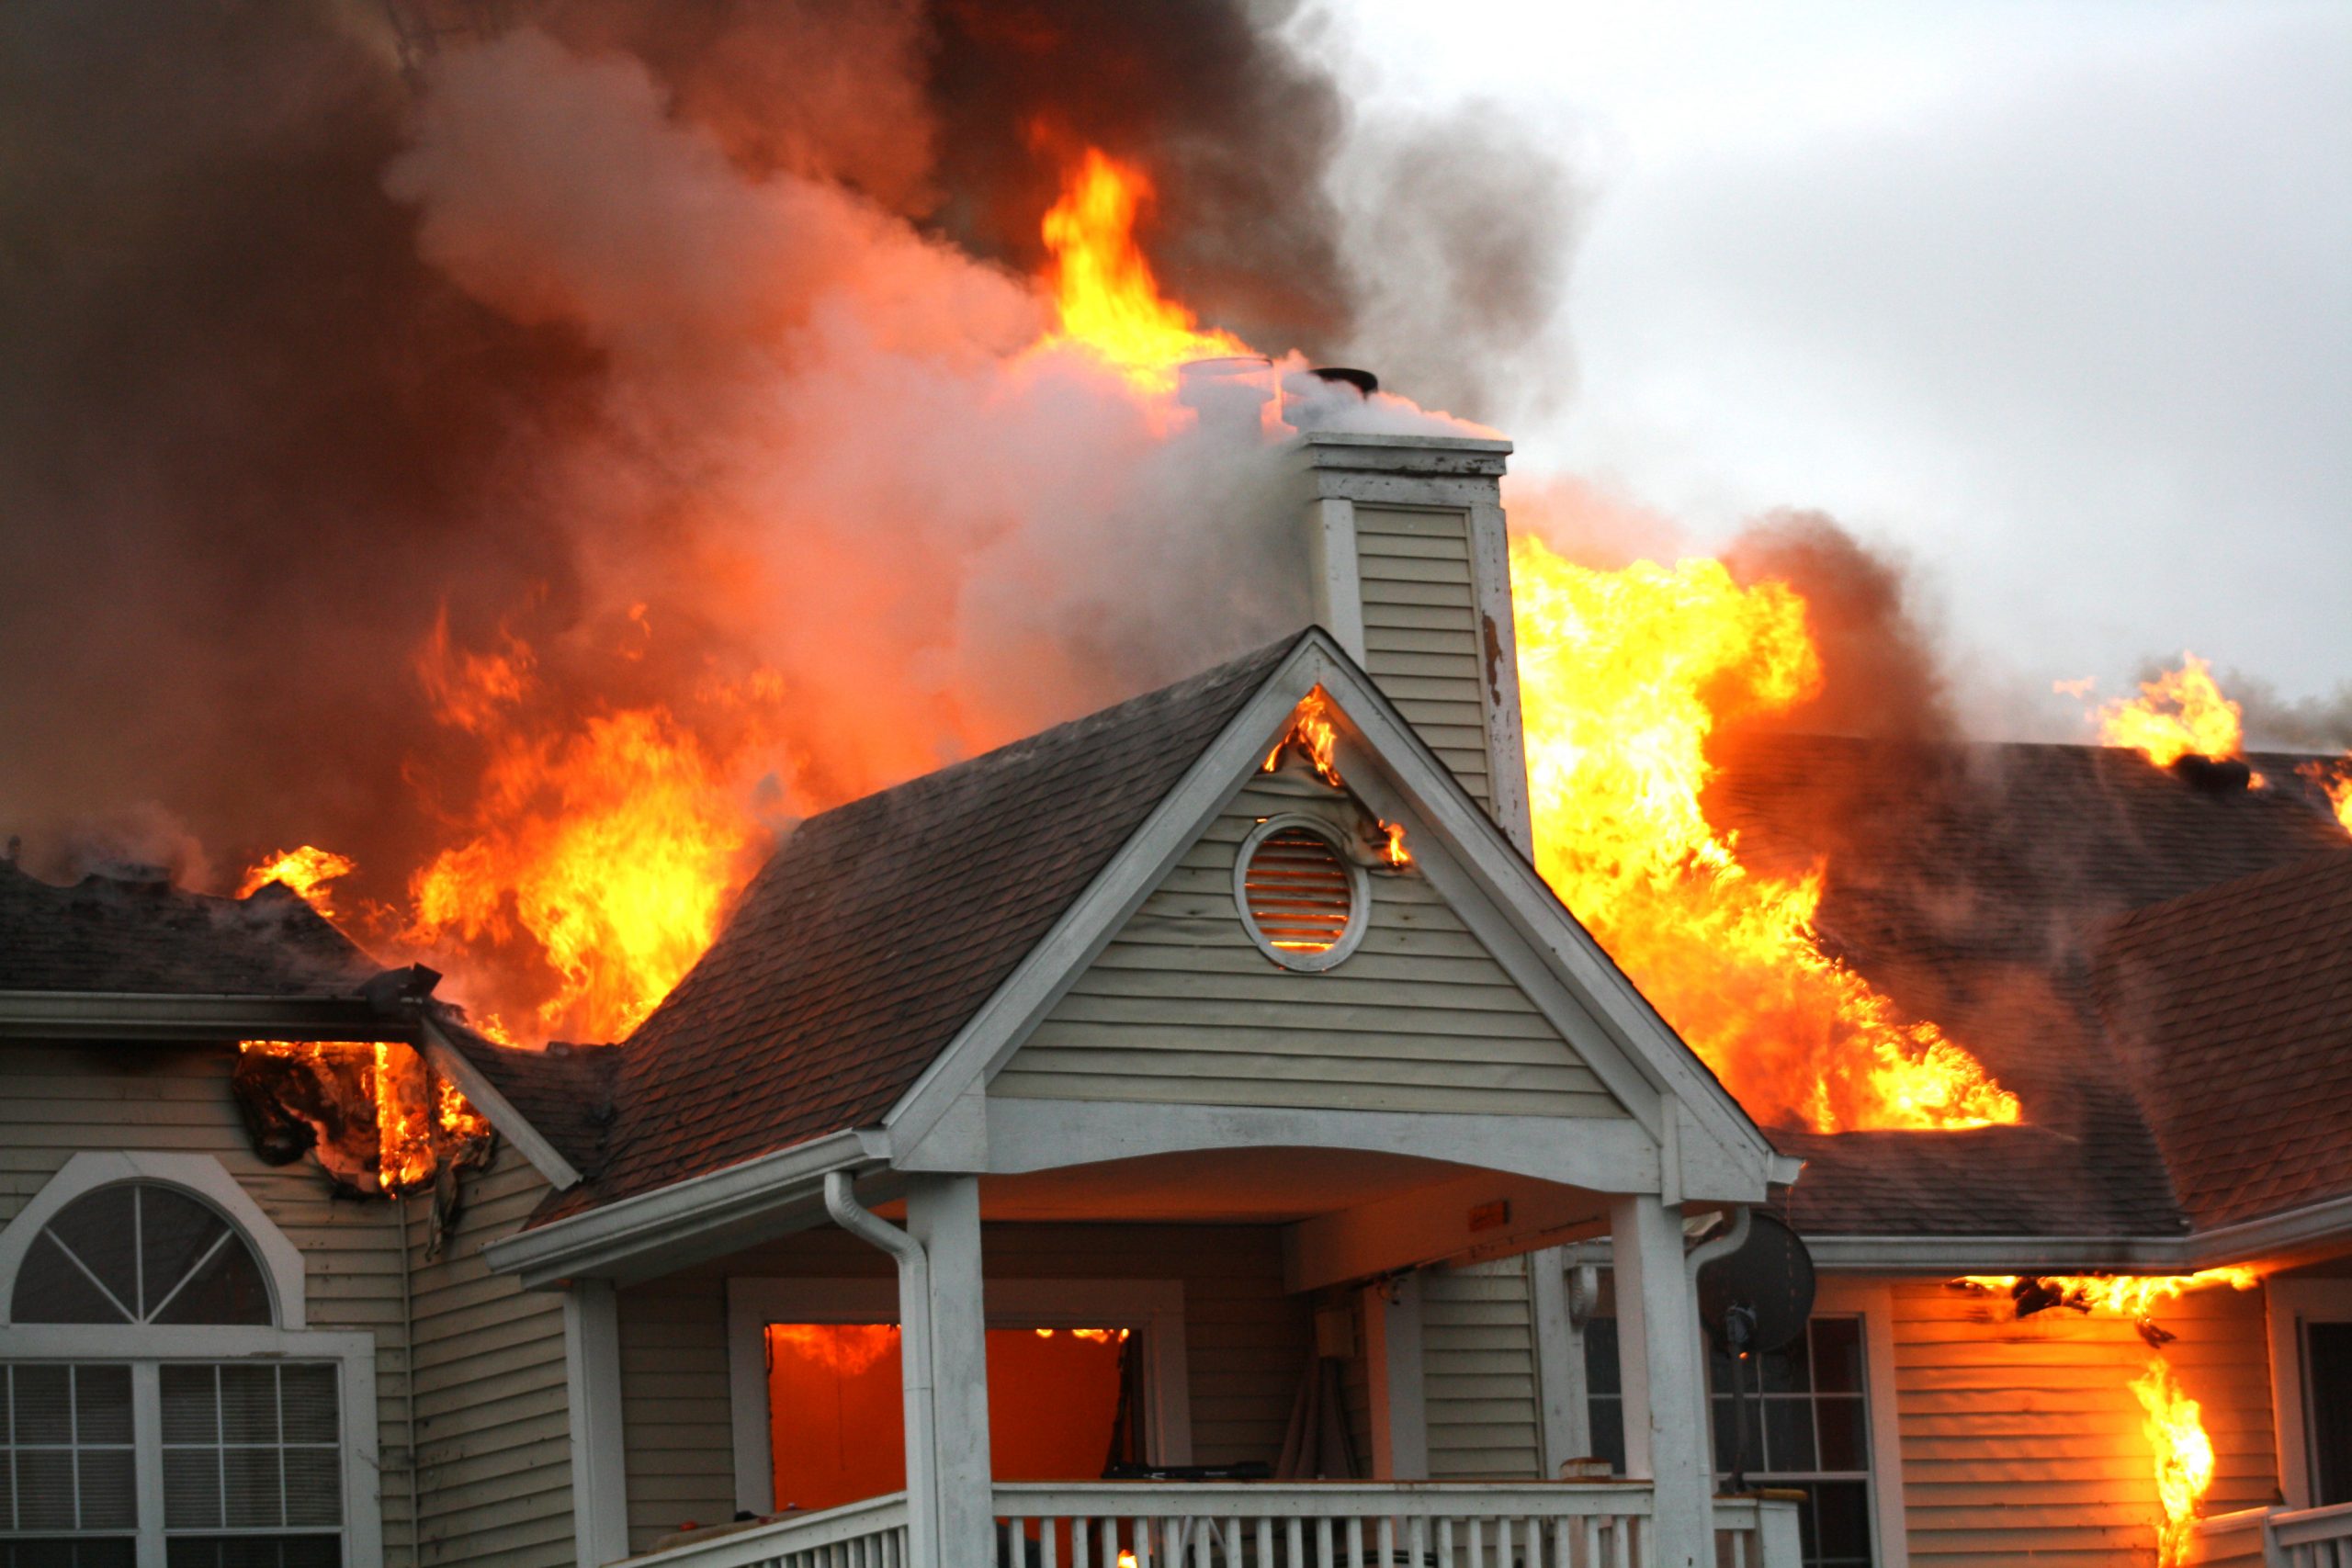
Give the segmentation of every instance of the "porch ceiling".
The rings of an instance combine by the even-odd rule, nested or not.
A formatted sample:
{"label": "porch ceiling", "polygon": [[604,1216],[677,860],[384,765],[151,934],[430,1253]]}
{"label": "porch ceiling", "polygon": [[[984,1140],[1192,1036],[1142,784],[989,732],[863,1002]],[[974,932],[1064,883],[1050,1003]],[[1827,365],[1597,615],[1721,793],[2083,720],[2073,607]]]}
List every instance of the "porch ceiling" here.
{"label": "porch ceiling", "polygon": [[1291,1222],[1402,1195],[1476,1174],[1475,1168],[1414,1156],[1360,1151],[1276,1147],[1159,1155],[1019,1175],[982,1178],[981,1201],[984,1217],[992,1221]]}

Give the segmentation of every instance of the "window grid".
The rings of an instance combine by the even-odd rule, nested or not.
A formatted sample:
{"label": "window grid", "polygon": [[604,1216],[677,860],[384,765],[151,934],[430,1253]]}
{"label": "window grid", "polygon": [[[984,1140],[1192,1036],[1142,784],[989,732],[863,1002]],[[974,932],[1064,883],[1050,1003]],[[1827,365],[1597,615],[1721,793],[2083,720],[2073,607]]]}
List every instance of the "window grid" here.
{"label": "window grid", "polygon": [[[1804,1568],[1870,1568],[1875,1560],[1871,1520],[1870,1436],[1860,1318],[1823,1314],[1810,1321],[1805,1337],[1786,1350],[1760,1357],[1746,1375],[1751,1397],[1747,1477],[1752,1483],[1791,1487],[1807,1494],[1799,1518]],[[1622,1472],[1624,1465],[1623,1403],[1615,1319],[1594,1317],[1585,1326],[1588,1401],[1594,1450]],[[1728,1476],[1733,1457],[1734,1426],[1729,1358],[1710,1350],[1709,1374],[1713,1456],[1719,1480]]]}
{"label": "window grid", "polygon": [[164,1366],[161,1371],[165,1529],[175,1536],[186,1531],[233,1531],[241,1536],[333,1529],[341,1526],[340,1425],[332,1365],[311,1363],[217,1363]]}
{"label": "window grid", "polygon": [[119,1366],[65,1364],[0,1364],[0,1537],[85,1535],[135,1530],[134,1455],[128,1370]]}

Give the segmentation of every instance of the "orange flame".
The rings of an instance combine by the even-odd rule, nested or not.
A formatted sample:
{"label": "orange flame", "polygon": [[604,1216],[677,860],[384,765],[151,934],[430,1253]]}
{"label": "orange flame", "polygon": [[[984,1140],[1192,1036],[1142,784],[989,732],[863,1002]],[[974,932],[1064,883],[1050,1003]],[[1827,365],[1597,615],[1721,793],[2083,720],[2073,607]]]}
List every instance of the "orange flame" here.
{"label": "orange flame", "polygon": [[1757,875],[1739,862],[1736,836],[1713,829],[1699,801],[1714,771],[1703,750],[1717,722],[1738,714],[1782,712],[1816,690],[1823,676],[1801,596],[1777,580],[1742,588],[1718,560],[1691,558],[1671,568],[1643,560],[1611,572],[1580,567],[1525,536],[1511,549],[1526,753],[1539,869],[1556,892],[1751,1113],[1767,1122],[1801,1122],[1817,1130],[1962,1128],[2019,1121],[2020,1103],[1932,1022],[1903,1021],[1889,999],[1819,947],[1813,924],[1823,886],[1820,868],[1795,881]]}
{"label": "orange flame", "polygon": [[1066,173],[1061,196],[1042,220],[1043,239],[1054,257],[1052,278],[1059,328],[1046,338],[1045,344],[1075,344],[1091,351],[1147,391],[1165,392],[1173,387],[1175,367],[1190,359],[1249,353],[1247,346],[1228,332],[1201,329],[1193,311],[1161,295],[1152,268],[1134,238],[1136,218],[1154,197],[1150,180],[1140,169],[1089,146],[1079,163]]}
{"label": "orange flame", "polygon": [[786,1347],[803,1358],[824,1366],[845,1377],[863,1373],[897,1346],[900,1330],[898,1325],[850,1325],[773,1324],[767,1327],[772,1345]]}
{"label": "orange flame", "polygon": [[2347,751],[2343,759],[2332,763],[2314,761],[2301,765],[2297,769],[2298,773],[2312,782],[2324,793],[2335,818],[2348,833],[2352,833],[2352,751]]}
{"label": "orange flame", "polygon": [[2174,1568],[2186,1562],[2194,1532],[2197,1506],[2211,1486],[2216,1471],[2213,1445],[2202,1423],[2200,1404],[2183,1393],[2162,1353],[2153,1357],[2145,1372],[2129,1385],[2145,1413],[2142,1427],[2154,1450],[2155,1484],[2164,1517],[2158,1528],[2158,1562],[2161,1568]]}
{"label": "orange flame", "polygon": [[2154,1311],[2190,1292],[2225,1285],[2242,1292],[2255,1287],[2262,1278],[2257,1270],[2245,1266],[2227,1266],[2180,1275],[1962,1276],[1959,1284],[2015,1296],[2021,1282],[2036,1290],[2047,1304],[2061,1305],[2082,1312],[2104,1312],[2130,1318],[2144,1331],[2151,1327]]}
{"label": "orange flame", "polygon": [[1325,783],[1337,789],[1343,784],[1335,764],[1337,732],[1328,694],[1317,684],[1297,705],[1289,727],[1270,751],[1261,770],[1269,773],[1277,771],[1286,751],[1295,750],[1306,760]]}
{"label": "orange flame", "polygon": [[283,884],[323,917],[335,917],[327,886],[334,880],[352,874],[357,868],[352,858],[306,843],[295,849],[275,852],[249,867],[235,897],[244,898],[273,882]]}
{"label": "orange flame", "polygon": [[[2240,705],[2223,696],[2206,660],[2185,651],[2182,666],[2141,684],[2138,697],[2111,699],[2095,712],[2102,745],[2140,750],[2154,767],[2168,767],[2186,754],[2221,761],[2240,756],[2244,739]],[[2064,682],[2057,688],[2063,691],[2079,682]]]}
{"label": "orange flame", "polygon": [[379,1192],[395,1196],[429,1185],[443,1166],[462,1158],[490,1136],[492,1126],[453,1083],[435,1074],[420,1054],[406,1046],[390,1043],[240,1041],[239,1051],[326,1064],[343,1063],[357,1067],[370,1100],[361,1124],[372,1129],[372,1148],[323,1152],[328,1160],[339,1152],[351,1159],[343,1168],[371,1176]]}

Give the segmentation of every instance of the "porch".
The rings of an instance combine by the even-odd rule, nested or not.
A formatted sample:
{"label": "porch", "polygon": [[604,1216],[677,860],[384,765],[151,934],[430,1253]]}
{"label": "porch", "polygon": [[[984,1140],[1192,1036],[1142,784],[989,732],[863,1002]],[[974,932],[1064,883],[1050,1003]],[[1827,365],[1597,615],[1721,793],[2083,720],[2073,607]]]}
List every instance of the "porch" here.
{"label": "porch", "polygon": [[2352,1568],[2352,1503],[2301,1509],[2276,1506],[2244,1509],[2199,1520],[2187,1561],[2202,1568]]}
{"label": "porch", "polygon": [[[992,1540],[995,1562],[1043,1568],[1354,1568],[1398,1563],[1458,1568],[1657,1568],[1652,1539],[1653,1489],[1641,1482],[1578,1483],[995,1483]],[[911,1562],[907,1494],[901,1492],[809,1515],[741,1527],[717,1537],[631,1559],[629,1568],[903,1568]],[[1713,1559],[1719,1568],[1795,1568],[1800,1560],[1795,1503],[1781,1497],[1719,1497],[1713,1502]]]}

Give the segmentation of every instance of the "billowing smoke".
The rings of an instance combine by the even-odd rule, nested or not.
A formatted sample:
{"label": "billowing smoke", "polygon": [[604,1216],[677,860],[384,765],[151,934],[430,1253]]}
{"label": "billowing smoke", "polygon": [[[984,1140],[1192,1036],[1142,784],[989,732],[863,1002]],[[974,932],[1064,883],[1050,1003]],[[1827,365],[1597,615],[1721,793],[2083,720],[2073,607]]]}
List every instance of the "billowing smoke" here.
{"label": "billowing smoke", "polygon": [[[1148,171],[1157,193],[1144,236],[1170,294],[1266,346],[1380,351],[1397,281],[1350,267],[1327,175],[1347,126],[1335,84],[1276,40],[1281,16],[1230,0],[1146,6],[562,0],[504,6],[497,37],[449,39],[406,72],[386,13],[348,0],[285,6],[31,1],[0,16],[0,493],[6,493],[0,827],[26,834],[28,863],[53,875],[130,857],[226,886],[248,858],[302,840],[334,845],[361,862],[341,901],[393,927],[413,872],[452,853],[490,856],[592,805],[547,782],[570,771],[695,805],[752,797],[775,824],[1197,667],[1297,623],[1305,612],[1264,461],[1210,450],[1084,356],[1033,349],[1047,321],[1036,224],[1076,151],[1092,143]],[[1448,190],[1432,144],[1395,187],[1449,227],[1515,192]],[[1441,256],[1482,305],[1507,253]],[[514,911],[447,906],[440,919],[506,941]],[[1514,308],[1541,316],[1556,302],[1557,272],[1537,272]],[[1464,377],[1442,390],[1474,413],[1483,388]],[[729,839],[695,852],[740,860],[759,846]],[[1549,249],[1524,221],[1505,243]]]}

